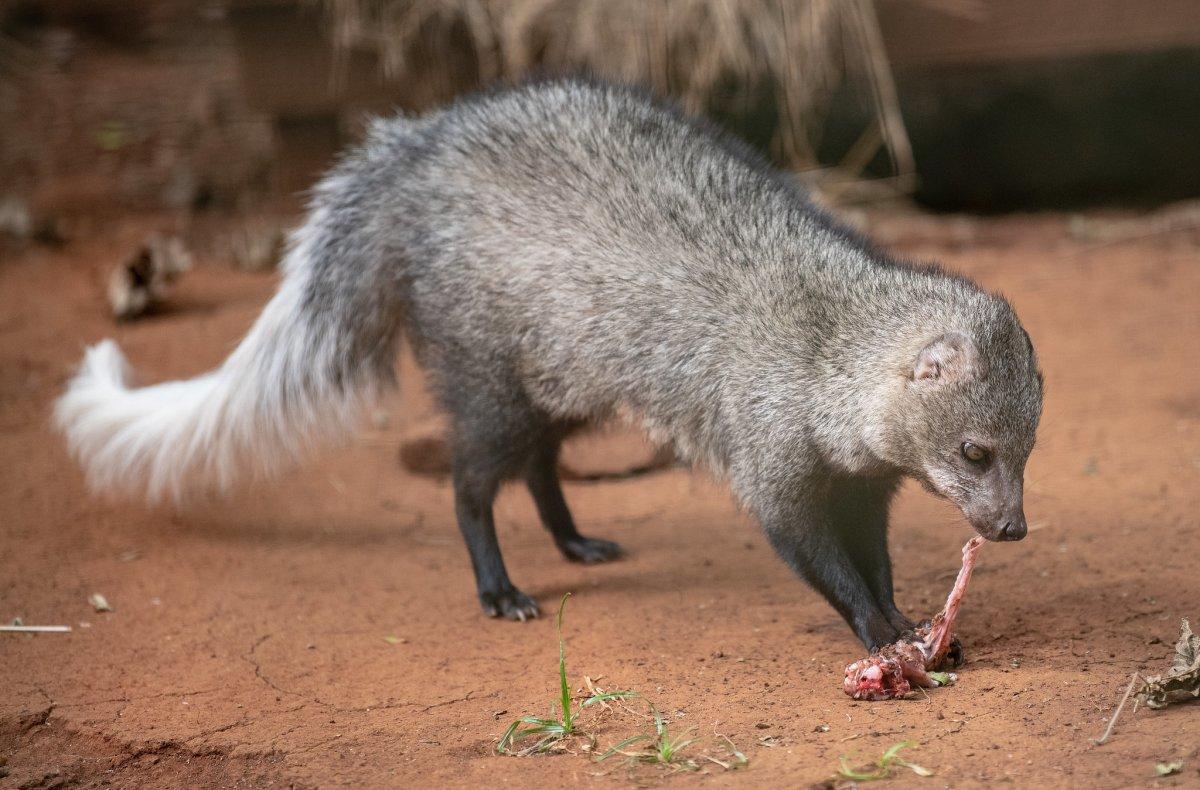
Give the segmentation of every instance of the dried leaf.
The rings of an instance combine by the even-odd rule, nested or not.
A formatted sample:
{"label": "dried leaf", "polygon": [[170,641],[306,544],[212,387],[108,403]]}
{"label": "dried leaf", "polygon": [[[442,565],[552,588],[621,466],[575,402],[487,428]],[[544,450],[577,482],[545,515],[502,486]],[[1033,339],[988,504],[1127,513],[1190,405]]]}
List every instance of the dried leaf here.
{"label": "dried leaf", "polygon": [[1189,621],[1185,618],[1181,622],[1180,637],[1176,645],[1176,656],[1167,675],[1174,676],[1195,670],[1200,660],[1200,637],[1191,632]]}
{"label": "dried leaf", "polygon": [[1185,617],[1181,622],[1179,639],[1175,647],[1175,656],[1171,665],[1165,675],[1147,677],[1138,693],[1138,700],[1149,708],[1160,709],[1171,703],[1200,698],[1200,637],[1192,632],[1189,622]]}

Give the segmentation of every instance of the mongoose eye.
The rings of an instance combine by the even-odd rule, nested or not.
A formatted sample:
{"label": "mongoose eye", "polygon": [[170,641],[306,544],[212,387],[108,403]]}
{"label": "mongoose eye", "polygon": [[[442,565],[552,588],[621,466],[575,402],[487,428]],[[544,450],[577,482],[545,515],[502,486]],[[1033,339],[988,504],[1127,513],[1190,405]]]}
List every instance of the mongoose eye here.
{"label": "mongoose eye", "polygon": [[964,458],[976,464],[984,463],[989,458],[989,452],[985,449],[977,445],[970,442],[964,442],[961,446],[961,452]]}

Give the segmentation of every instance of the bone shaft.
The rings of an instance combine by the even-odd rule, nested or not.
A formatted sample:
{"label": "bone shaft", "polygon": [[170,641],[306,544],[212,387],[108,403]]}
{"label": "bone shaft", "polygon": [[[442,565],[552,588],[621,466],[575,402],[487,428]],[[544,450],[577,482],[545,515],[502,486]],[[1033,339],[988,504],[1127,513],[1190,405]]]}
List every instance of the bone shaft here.
{"label": "bone shaft", "polygon": [[959,607],[964,596],[974,568],[977,554],[983,543],[983,537],[974,537],[964,546],[962,566],[940,616],[935,618],[927,641],[928,649],[927,655],[938,655],[946,648],[952,636],[953,625],[957,617]]}

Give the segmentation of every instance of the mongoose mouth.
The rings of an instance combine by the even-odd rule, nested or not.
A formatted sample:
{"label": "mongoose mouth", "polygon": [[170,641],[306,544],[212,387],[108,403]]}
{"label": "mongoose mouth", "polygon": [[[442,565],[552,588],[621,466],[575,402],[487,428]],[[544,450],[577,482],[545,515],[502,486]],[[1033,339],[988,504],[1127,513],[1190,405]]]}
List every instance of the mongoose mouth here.
{"label": "mongoose mouth", "polygon": [[1011,517],[999,520],[990,520],[983,525],[972,522],[972,526],[979,535],[988,541],[997,542],[1006,542],[1022,540],[1028,533],[1027,523],[1023,513]]}

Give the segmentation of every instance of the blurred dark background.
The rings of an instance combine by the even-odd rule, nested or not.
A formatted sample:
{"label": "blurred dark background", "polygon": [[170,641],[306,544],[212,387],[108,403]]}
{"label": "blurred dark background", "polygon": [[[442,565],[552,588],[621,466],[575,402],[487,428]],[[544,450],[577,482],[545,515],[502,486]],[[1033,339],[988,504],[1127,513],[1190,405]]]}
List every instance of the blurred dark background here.
{"label": "blurred dark background", "polygon": [[527,72],[587,71],[638,81],[718,119],[818,186],[847,201],[904,195],[934,210],[984,212],[1103,206],[1145,207],[1200,195],[1200,4],[1194,0],[979,0],[492,0],[228,0],[224,2],[134,2],[130,0],[0,0],[0,211],[10,218],[17,206],[31,217],[134,210],[241,210],[269,203],[292,204],[340,148],[355,140],[368,113],[420,111],[491,82],[518,79]]}

